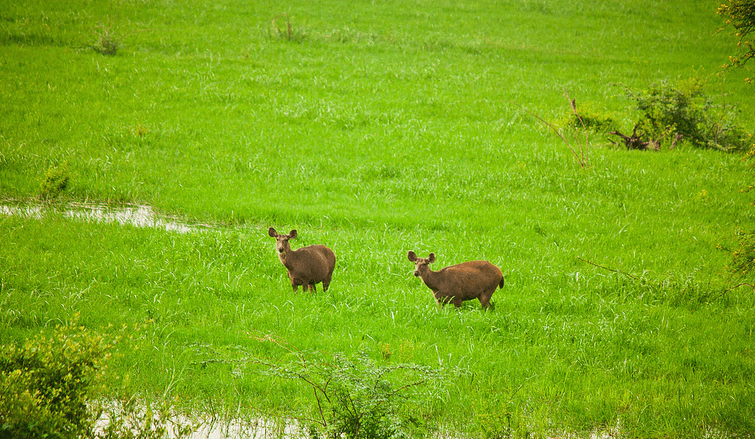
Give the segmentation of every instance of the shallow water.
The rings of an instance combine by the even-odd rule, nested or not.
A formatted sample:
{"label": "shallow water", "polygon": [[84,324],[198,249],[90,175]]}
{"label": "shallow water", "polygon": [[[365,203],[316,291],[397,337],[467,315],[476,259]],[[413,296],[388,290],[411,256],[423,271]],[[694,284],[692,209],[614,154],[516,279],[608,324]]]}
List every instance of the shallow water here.
{"label": "shallow water", "polygon": [[[292,426],[276,421],[261,419],[263,418],[245,421],[238,420],[224,421],[191,419],[180,414],[162,422],[156,417],[153,421],[153,426],[161,426],[166,428],[166,439],[296,439],[305,437]],[[95,432],[101,433],[105,431],[110,421],[107,415],[103,415],[97,422],[95,426]],[[142,421],[135,424],[129,424],[132,432],[139,432],[144,426],[142,415],[127,420],[132,421],[137,418]],[[181,432],[179,427],[189,427],[194,426],[193,433]]]}
{"label": "shallow water", "polygon": [[131,225],[137,227],[144,227],[155,228],[184,233],[200,231],[203,227],[189,225],[158,216],[150,205],[131,205],[120,207],[115,207],[104,205],[80,203],[71,203],[63,207],[50,207],[39,204],[0,204],[0,215],[9,216],[14,216],[33,219],[41,219],[48,213],[62,214],[63,217],[81,221],[111,223],[118,223],[122,225]]}

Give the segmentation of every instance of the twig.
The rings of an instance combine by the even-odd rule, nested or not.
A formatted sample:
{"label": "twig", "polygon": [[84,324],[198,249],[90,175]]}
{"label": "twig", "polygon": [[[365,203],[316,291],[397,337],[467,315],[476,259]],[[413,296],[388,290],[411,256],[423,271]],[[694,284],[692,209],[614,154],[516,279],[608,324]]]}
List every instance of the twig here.
{"label": "twig", "polygon": [[[635,280],[640,281],[640,278],[637,277],[619,270],[606,267],[588,260],[586,260],[580,257],[577,257],[579,260],[594,266],[613,272],[617,273],[622,274]],[[755,284],[743,282],[736,285],[723,291],[714,298],[709,301],[711,302],[716,301],[726,293],[743,286],[747,286],[751,288],[755,289]]]}
{"label": "twig", "polygon": [[617,269],[612,269],[582,258],[581,257],[577,257],[579,260],[594,266],[613,272],[625,275],[626,276],[637,281],[640,281],[640,278],[630,274]]}
{"label": "twig", "polygon": [[741,283],[737,285],[727,289],[721,292],[721,293],[711,300],[711,302],[715,301],[721,297],[726,293],[740,287],[744,286],[748,286],[754,289],[755,289],[755,284],[745,283]]}
{"label": "twig", "polygon": [[547,121],[538,115],[527,110],[525,111],[551,129],[554,133],[560,137],[570,150],[575,159],[582,168],[586,168],[590,166],[589,161],[589,140],[587,130],[583,120],[576,110],[576,105],[575,100],[571,98],[569,94],[565,90],[564,94],[569,103],[573,113],[577,118],[582,126],[585,136],[585,147],[579,146],[579,154],[576,149],[572,144],[561,132],[555,125]]}
{"label": "twig", "polygon": [[573,114],[577,117],[582,127],[583,131],[585,135],[585,149],[580,148],[581,156],[581,161],[584,162],[585,160],[585,153],[589,154],[589,142],[588,131],[582,118],[578,113],[576,107],[576,103],[575,99],[572,99],[567,91],[564,91],[564,94],[569,102],[572,109]]}
{"label": "twig", "polygon": [[544,124],[553,130],[564,142],[568,146],[574,157],[578,160],[581,167],[585,167],[584,163],[576,152],[574,148],[571,144],[555,126],[549,122],[545,120],[538,115],[527,110],[526,111],[531,115],[539,120]]}

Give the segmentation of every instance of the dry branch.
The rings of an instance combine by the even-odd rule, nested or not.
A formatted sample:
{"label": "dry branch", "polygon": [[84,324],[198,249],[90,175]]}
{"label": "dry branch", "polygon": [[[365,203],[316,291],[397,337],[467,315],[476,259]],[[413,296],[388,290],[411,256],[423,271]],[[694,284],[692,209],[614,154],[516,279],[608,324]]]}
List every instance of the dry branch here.
{"label": "dry branch", "polygon": [[[644,133],[637,134],[639,124],[636,124],[633,129],[632,135],[628,136],[618,131],[609,132],[609,134],[621,137],[625,145],[628,150],[653,150],[657,151],[660,150],[660,140],[668,133],[669,129],[656,139],[651,138],[646,140]],[[681,134],[676,133],[669,149],[673,149],[676,144],[676,142],[682,138]],[[618,142],[611,141],[615,144]]]}
{"label": "dry branch", "polygon": [[585,135],[584,145],[579,145],[579,153],[577,150],[555,125],[547,121],[538,115],[526,110],[529,114],[537,119],[552,130],[555,134],[559,136],[568,147],[574,158],[582,168],[590,168],[589,153],[589,141],[586,128],[581,116],[577,113],[575,100],[571,98],[567,91],[563,93],[567,99],[574,114],[580,122]]}
{"label": "dry branch", "polygon": [[608,134],[618,136],[622,138],[627,149],[632,150],[646,150],[651,149],[656,151],[660,149],[660,144],[659,140],[644,140],[642,134],[638,135],[637,133],[638,125],[636,124],[630,137],[618,131],[611,132]]}

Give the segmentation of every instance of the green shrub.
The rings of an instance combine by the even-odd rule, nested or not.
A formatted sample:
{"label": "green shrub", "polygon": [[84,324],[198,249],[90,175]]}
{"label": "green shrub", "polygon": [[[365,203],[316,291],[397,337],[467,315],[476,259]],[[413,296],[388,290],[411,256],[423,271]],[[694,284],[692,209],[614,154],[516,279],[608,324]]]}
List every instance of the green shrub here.
{"label": "green shrub", "polygon": [[306,353],[295,351],[295,360],[286,364],[275,364],[258,359],[257,364],[265,366],[263,373],[273,376],[296,380],[312,388],[313,399],[309,412],[301,415],[299,420],[301,425],[308,429],[307,433],[313,438],[382,439],[412,437],[422,434],[425,427],[411,402],[417,402],[417,389],[421,386],[437,383],[442,372],[431,368],[412,364],[377,365],[363,353],[351,358],[338,354]]}
{"label": "green shrub", "polygon": [[[135,398],[110,402],[98,398],[108,352],[114,342],[109,342],[103,337],[74,324],[58,327],[50,337],[41,335],[20,345],[7,345],[0,347],[0,438],[9,439],[46,438],[51,439],[159,439],[169,436],[177,439],[189,437],[200,425],[176,416],[167,401],[141,403]],[[107,423],[95,430],[95,425],[102,413],[106,414]]]}
{"label": "green shrub", "polygon": [[[736,46],[739,53],[729,57],[729,62],[723,66],[726,68],[740,68],[745,66],[750,60],[755,59],[755,46],[752,40],[752,35],[755,30],[755,3],[751,0],[730,0],[718,6],[717,13],[724,17],[725,27],[732,27],[735,31],[731,33],[739,40]],[[754,78],[748,77],[745,82],[752,84]]]}
{"label": "green shrub", "polygon": [[716,104],[704,92],[704,82],[696,77],[672,85],[665,80],[653,85],[647,90],[637,93],[627,90],[628,96],[634,101],[641,114],[637,125],[640,131],[652,139],[661,140],[673,139],[680,135],[683,140],[696,147],[726,150],[744,150],[749,144],[751,135],[745,132],[734,120],[736,109]]}
{"label": "green shrub", "polygon": [[[740,231],[739,247],[733,252],[731,265],[731,269],[734,273],[745,277],[755,273],[755,231],[752,230],[748,231]],[[753,144],[750,149],[746,157],[747,160],[755,160],[755,144]],[[755,185],[750,185],[743,190],[748,192],[755,189]],[[750,207],[754,206],[755,202],[751,202]]]}
{"label": "green shrub", "polygon": [[70,180],[70,168],[67,162],[64,162],[60,164],[51,166],[45,173],[40,185],[40,191],[43,198],[55,198],[67,188]]}
{"label": "green shrub", "polygon": [[78,438],[91,432],[94,421],[88,410],[87,401],[94,387],[108,345],[103,338],[74,325],[60,327],[52,337],[41,336],[27,341],[22,345],[8,345],[0,347],[0,436],[6,438],[49,438],[53,439]]}
{"label": "green shrub", "polygon": [[735,273],[743,276],[747,276],[755,271],[755,232],[749,231],[751,232],[741,232],[740,237],[739,247],[733,252],[732,257],[731,269]]}

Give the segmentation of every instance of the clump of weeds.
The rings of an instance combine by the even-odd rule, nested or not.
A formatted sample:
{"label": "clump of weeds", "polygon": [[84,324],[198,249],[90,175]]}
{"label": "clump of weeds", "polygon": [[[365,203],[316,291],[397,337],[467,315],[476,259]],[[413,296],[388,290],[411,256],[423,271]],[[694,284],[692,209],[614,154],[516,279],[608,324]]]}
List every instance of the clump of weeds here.
{"label": "clump of weeds", "polygon": [[98,26],[99,30],[95,30],[95,34],[97,35],[97,40],[94,45],[91,46],[93,50],[103,55],[110,56],[115,56],[117,53],[121,45],[121,40],[113,32],[110,28],[104,25]]}
{"label": "clump of weeds", "polygon": [[268,336],[261,336],[258,340],[272,342],[282,347],[292,355],[292,361],[281,363],[254,358],[255,363],[263,367],[262,373],[275,377],[294,380],[311,389],[313,395],[310,407],[296,417],[312,439],[388,439],[398,437],[408,437],[427,434],[427,429],[418,413],[418,406],[423,398],[419,388],[437,386],[445,374],[439,370],[413,364],[379,365],[362,353],[350,358],[340,354],[329,355],[321,353],[300,351],[284,341]]}
{"label": "clump of weeds", "polygon": [[67,161],[65,161],[59,164],[49,167],[45,172],[40,184],[40,195],[45,199],[52,199],[56,198],[68,187],[71,177],[70,167]]}
{"label": "clump of weeds", "polygon": [[295,29],[292,24],[288,14],[284,13],[271,20],[271,35],[278,38],[293,42],[301,42],[305,37],[305,33],[299,29]]}

